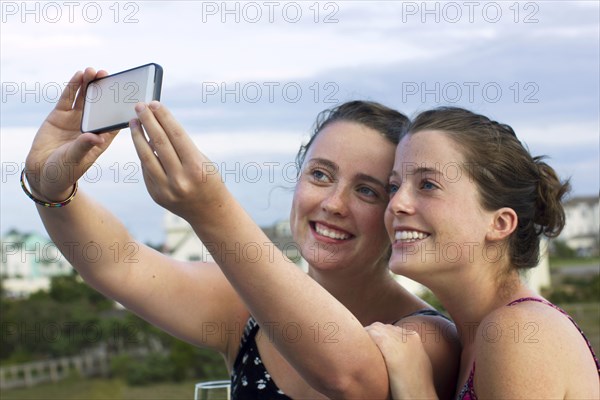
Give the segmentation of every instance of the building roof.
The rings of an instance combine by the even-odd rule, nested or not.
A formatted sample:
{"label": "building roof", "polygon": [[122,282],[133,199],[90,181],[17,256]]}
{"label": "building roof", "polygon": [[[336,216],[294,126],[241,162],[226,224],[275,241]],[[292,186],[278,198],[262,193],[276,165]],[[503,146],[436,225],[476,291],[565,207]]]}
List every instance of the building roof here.
{"label": "building roof", "polygon": [[599,203],[600,201],[600,197],[598,196],[578,196],[570,199],[564,203],[565,208],[566,207],[574,207],[579,205],[582,204],[590,206],[594,206],[594,205]]}

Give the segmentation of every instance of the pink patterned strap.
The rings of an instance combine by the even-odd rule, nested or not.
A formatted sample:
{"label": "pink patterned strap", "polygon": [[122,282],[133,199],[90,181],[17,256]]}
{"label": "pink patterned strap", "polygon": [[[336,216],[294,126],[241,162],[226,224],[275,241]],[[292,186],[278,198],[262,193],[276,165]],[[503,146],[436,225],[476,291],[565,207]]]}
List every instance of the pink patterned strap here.
{"label": "pink patterned strap", "polygon": [[[543,299],[532,297],[524,297],[511,302],[506,306],[512,306],[527,301],[535,301],[552,307],[560,312],[570,320],[580,333],[586,342],[596,364],[596,367],[600,377],[600,363],[593,349],[589,340],[578,325],[568,313],[559,307]],[[461,391],[457,396],[457,400],[477,400],[477,396],[474,389],[475,362],[474,362],[468,379]]]}
{"label": "pink patterned strap", "polygon": [[570,315],[565,311],[559,307],[547,301],[548,300],[532,297],[526,297],[515,300],[506,306],[512,306],[521,303],[525,301],[533,301],[541,303],[552,307],[560,312],[568,318],[573,324],[580,333],[584,339],[594,359],[599,376],[600,376],[600,363],[598,357],[597,357],[589,340],[582,330]]}
{"label": "pink patterned strap", "polygon": [[474,389],[474,383],[475,365],[475,361],[474,361],[467,381],[458,395],[456,400],[478,400],[477,396]]}

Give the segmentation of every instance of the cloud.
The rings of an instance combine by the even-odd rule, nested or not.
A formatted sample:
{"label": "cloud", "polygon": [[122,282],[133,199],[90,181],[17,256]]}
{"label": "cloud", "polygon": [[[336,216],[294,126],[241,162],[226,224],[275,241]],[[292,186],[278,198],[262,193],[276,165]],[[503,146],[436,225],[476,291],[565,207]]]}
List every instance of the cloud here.
{"label": "cloud", "polygon": [[[278,2],[270,16],[267,2],[78,2],[70,18],[65,3],[51,2],[63,7],[60,21],[45,2],[28,2],[27,7],[39,7],[38,16],[3,8],[0,65],[2,76],[0,136],[2,169],[2,232],[12,226],[43,230],[32,204],[20,193],[17,172],[25,157],[37,128],[56,102],[55,86],[64,85],[74,71],[90,65],[114,72],[152,61],[164,65],[163,99],[206,155],[227,168],[250,174],[256,164],[268,172],[269,163],[289,163],[320,110],[351,99],[368,99],[378,101],[412,115],[424,109],[441,105],[464,106],[511,125],[536,154],[547,154],[562,175],[572,175],[576,194],[598,194],[598,144],[600,97],[599,3],[595,2],[487,2],[499,5],[502,15],[494,23],[492,4],[485,15],[483,2],[297,2],[302,16],[294,23],[294,2]],[[141,238],[161,239],[162,212],[145,192],[134,148],[125,130],[101,159],[102,180],[82,182],[82,188],[113,210]],[[231,179],[227,185],[260,223],[288,216],[290,192],[276,187],[290,187],[279,170],[278,181]],[[2,2],[2,6],[22,7],[23,2]],[[94,6],[98,4],[102,12],[95,23]],[[123,182],[127,176],[137,178],[136,182]],[[467,4],[477,4],[471,15]],[[116,202],[111,199],[116,192],[121,198]]]}

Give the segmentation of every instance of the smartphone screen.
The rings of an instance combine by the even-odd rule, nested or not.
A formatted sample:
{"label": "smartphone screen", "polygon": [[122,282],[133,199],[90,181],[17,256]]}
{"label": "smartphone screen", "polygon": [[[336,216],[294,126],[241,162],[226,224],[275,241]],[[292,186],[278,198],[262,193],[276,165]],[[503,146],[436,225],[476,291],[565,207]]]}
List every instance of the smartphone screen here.
{"label": "smartphone screen", "polygon": [[156,63],[151,63],[97,79],[89,83],[86,92],[81,127],[81,132],[100,133],[127,127],[130,120],[137,117],[133,106],[139,102],[149,102],[153,100],[160,100],[160,95],[162,83],[162,67]]}

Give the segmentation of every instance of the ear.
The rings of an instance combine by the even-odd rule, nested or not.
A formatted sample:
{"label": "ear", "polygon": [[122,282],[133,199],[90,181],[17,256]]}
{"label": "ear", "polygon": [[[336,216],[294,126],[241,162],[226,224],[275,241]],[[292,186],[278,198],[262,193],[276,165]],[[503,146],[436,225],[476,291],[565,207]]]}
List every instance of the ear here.
{"label": "ear", "polygon": [[504,207],[494,212],[492,216],[493,219],[485,238],[490,241],[500,241],[505,239],[515,231],[518,223],[518,217],[516,213],[512,208]]}

